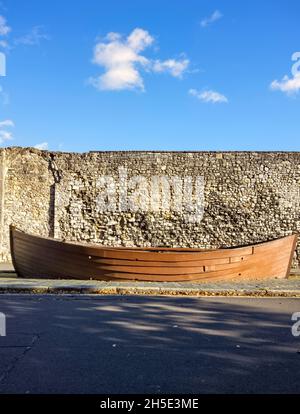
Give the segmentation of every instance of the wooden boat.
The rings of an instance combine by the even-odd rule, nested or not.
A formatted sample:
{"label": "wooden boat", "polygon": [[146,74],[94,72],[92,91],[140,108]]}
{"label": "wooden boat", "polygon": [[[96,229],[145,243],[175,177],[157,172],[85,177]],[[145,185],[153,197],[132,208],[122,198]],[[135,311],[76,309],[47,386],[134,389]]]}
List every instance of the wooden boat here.
{"label": "wooden boat", "polygon": [[186,248],[139,248],[111,247],[79,243],[66,242],[28,234],[11,226],[10,233],[12,259],[16,271],[19,277],[28,278],[94,279],[99,280],[118,280],[163,281],[208,281],[241,280],[275,278],[283,278],[288,277],[294,250],[296,246],[297,234],[262,243],[248,246],[222,249],[206,250]]}

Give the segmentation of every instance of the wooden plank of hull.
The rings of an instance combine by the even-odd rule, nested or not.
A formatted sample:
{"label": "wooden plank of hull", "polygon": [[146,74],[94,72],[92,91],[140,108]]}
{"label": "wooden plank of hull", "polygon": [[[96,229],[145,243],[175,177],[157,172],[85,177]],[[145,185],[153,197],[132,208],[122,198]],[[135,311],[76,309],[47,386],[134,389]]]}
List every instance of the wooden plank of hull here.
{"label": "wooden plank of hull", "polygon": [[296,235],[286,237],[272,241],[246,247],[203,251],[187,249],[183,251],[179,249],[136,249],[118,248],[114,249],[110,247],[68,243],[26,234],[11,227],[11,247],[13,262],[19,277],[64,278],[110,280],[181,281],[206,281],[262,279],[272,277],[284,278],[288,275],[290,268],[292,255],[295,248],[297,239]]}
{"label": "wooden plank of hull", "polygon": [[[115,259],[111,259],[101,258],[94,256],[79,254],[74,255],[74,253],[68,252],[60,252],[59,255],[60,258],[65,258],[65,260],[71,260],[80,264],[84,261],[88,264],[92,262],[94,267],[106,265],[117,266],[124,266],[147,267],[158,267],[162,268],[177,267],[179,268],[189,266],[196,267],[200,267],[213,265],[220,264],[230,264],[230,258],[210,259],[190,261],[180,261],[182,262],[171,261],[165,262],[167,261],[145,261],[135,260]],[[17,253],[21,254],[25,251],[25,253],[28,257],[29,253],[26,250],[28,246],[25,241],[20,242],[20,241],[16,239],[14,248]],[[32,251],[35,258],[38,253],[42,254],[46,252],[42,246],[32,245]],[[237,256],[234,261],[239,261],[243,258]],[[55,250],[53,254],[57,253]]]}
{"label": "wooden plank of hull", "polygon": [[[28,245],[19,239],[15,239],[14,251],[17,256],[24,261],[30,262],[30,266],[37,266],[40,259],[43,265],[51,266],[59,269],[66,266],[67,262],[69,268],[72,267],[73,271],[78,271],[78,269],[83,268],[88,272],[94,272],[98,270],[104,272],[138,273],[152,275],[158,274],[165,275],[178,275],[200,273],[214,269],[216,270],[223,267],[230,268],[230,259],[215,259],[199,261],[177,262],[163,262],[161,267],[158,262],[149,262],[129,261],[121,260],[108,263],[104,260],[103,264],[97,257],[95,262],[94,257],[81,255],[81,258],[72,254],[63,252],[56,256],[55,265],[53,262],[53,253],[50,254],[50,257],[46,254],[42,247],[35,245],[28,252]],[[238,257],[239,261],[246,258],[251,256]]]}

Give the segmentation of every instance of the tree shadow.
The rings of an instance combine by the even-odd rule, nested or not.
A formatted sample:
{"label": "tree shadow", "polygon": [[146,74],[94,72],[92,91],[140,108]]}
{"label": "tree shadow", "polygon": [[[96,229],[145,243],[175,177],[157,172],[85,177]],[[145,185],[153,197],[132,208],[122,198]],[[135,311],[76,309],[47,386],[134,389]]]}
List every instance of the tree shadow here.
{"label": "tree shadow", "polygon": [[300,339],[291,335],[291,314],[300,310],[300,302],[296,299],[278,299],[204,298],[121,296],[74,297],[66,296],[5,297],[5,304],[11,323],[11,334],[30,333],[39,337],[34,346],[16,366],[2,388],[2,392],[71,393],[219,393],[299,393],[300,389]]}

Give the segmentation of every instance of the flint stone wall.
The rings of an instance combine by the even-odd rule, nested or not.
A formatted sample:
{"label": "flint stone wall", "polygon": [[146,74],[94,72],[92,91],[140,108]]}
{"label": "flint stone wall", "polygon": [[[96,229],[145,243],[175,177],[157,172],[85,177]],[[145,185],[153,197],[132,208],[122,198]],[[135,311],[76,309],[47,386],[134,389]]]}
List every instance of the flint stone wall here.
{"label": "flint stone wall", "polygon": [[[67,240],[89,242],[115,246],[160,246],[213,248],[235,246],[268,240],[300,231],[300,153],[276,152],[92,152],[80,154],[42,151],[30,148],[7,148],[0,151],[0,256],[2,261],[10,260],[8,227],[10,222],[26,231],[45,236],[53,236]],[[185,210],[178,212],[173,209],[154,211],[100,211],[96,201],[99,193],[98,181],[100,177],[109,176],[113,178],[117,198],[124,189],[123,183],[119,182],[119,167],[127,168],[128,177],[141,176],[149,184],[153,176],[180,177],[204,178],[204,213],[201,222],[191,223],[184,219]],[[300,242],[294,255],[293,268],[300,265]],[[145,193],[142,201],[147,204],[149,195]],[[176,197],[173,193],[173,203]]]}

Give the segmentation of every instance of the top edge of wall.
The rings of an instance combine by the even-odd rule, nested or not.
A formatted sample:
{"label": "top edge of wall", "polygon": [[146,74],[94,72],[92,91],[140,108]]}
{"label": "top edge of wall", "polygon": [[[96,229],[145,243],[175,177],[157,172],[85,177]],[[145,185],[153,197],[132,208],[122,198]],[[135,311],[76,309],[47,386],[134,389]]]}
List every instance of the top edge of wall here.
{"label": "top edge of wall", "polygon": [[11,146],[9,147],[4,147],[0,148],[0,152],[5,151],[18,151],[31,152],[41,154],[74,154],[78,155],[91,154],[152,154],[300,154],[300,151],[286,151],[282,150],[278,151],[272,150],[94,150],[82,152],[62,151],[42,150],[32,147]]}

